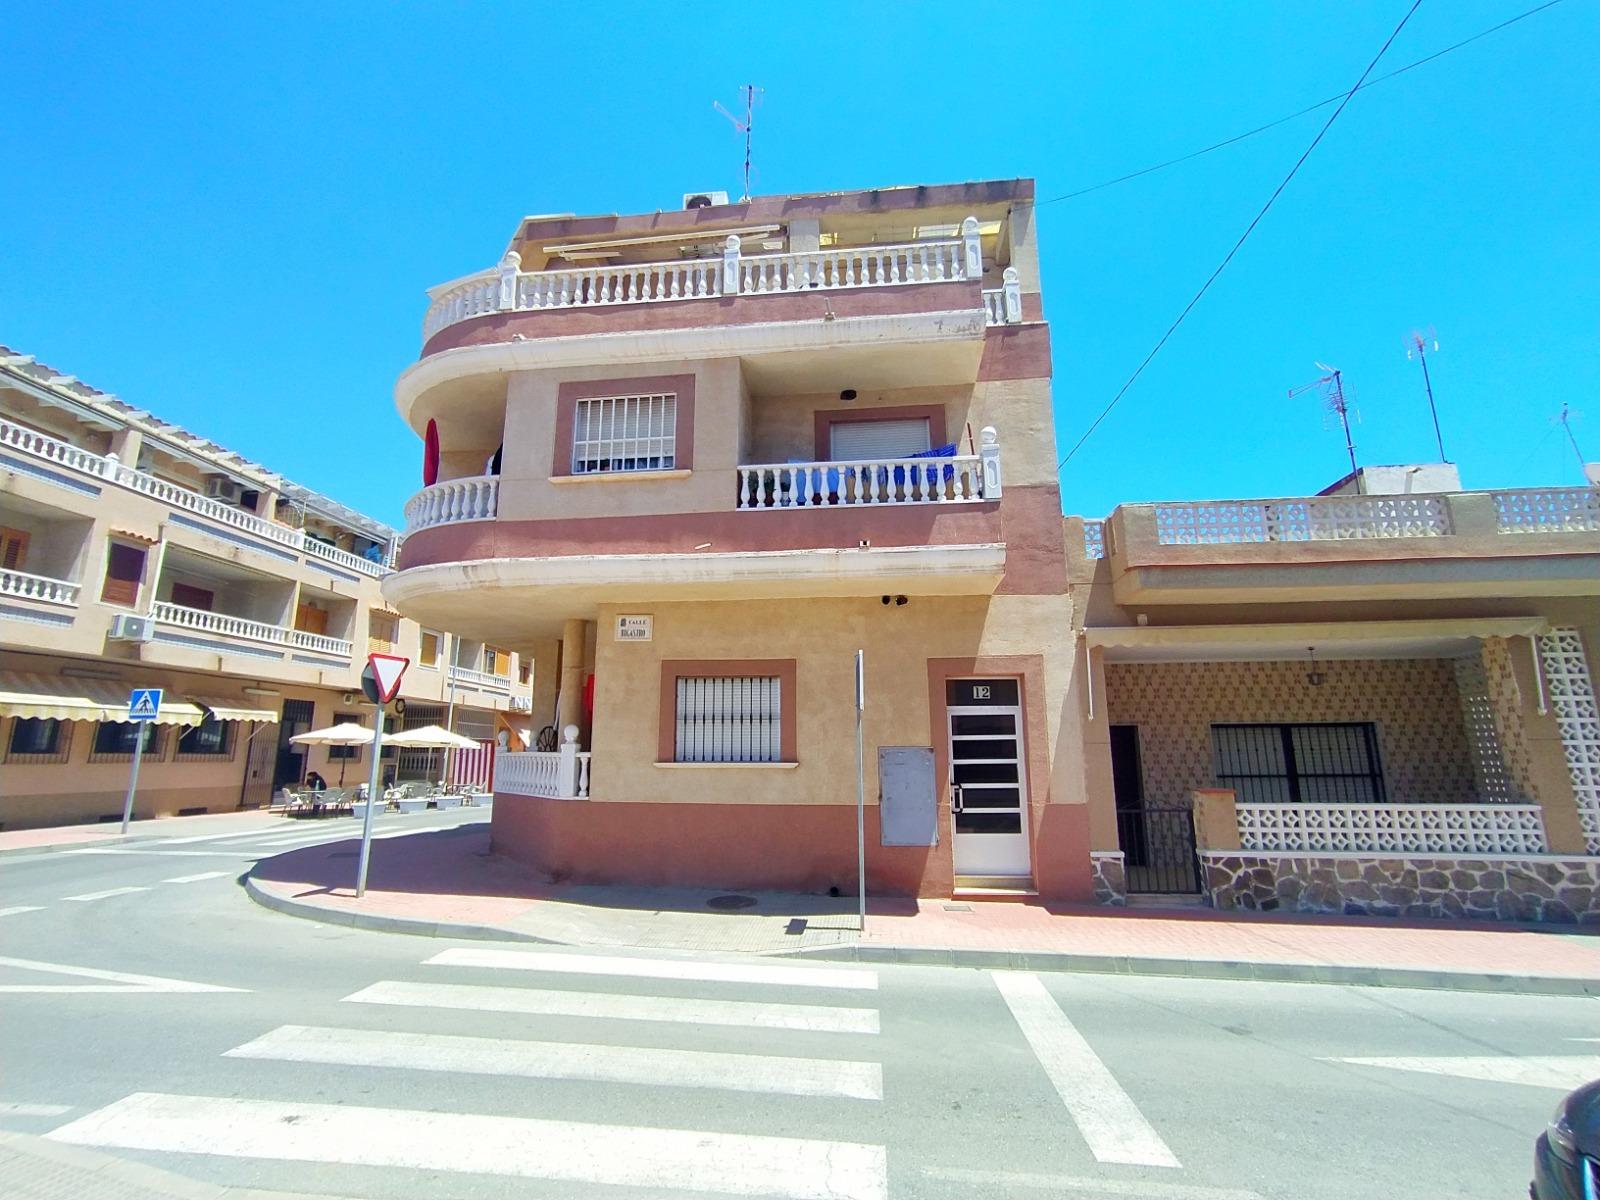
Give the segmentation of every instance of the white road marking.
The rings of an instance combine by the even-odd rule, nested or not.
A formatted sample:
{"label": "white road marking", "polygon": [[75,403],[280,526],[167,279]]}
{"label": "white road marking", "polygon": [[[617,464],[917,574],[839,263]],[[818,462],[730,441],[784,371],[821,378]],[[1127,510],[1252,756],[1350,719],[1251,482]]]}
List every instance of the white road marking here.
{"label": "white road marking", "polygon": [[454,948],[438,953],[423,964],[659,979],[863,990],[877,990],[878,974],[870,970],[771,964],[726,963],[671,959],[616,957],[485,948]]}
{"label": "white road marking", "polygon": [[1178,1168],[1182,1165],[1033,973],[992,970],[991,975],[1001,995],[1096,1159],[1101,1162]]}
{"label": "white road marking", "polygon": [[698,1088],[792,1095],[882,1100],[882,1068],[877,1063],[636,1047],[494,1039],[479,1037],[285,1025],[228,1052],[225,1056],[281,1061]]}
{"label": "white road marking", "polygon": [[1498,1083],[1509,1083],[1567,1091],[1600,1076],[1600,1056],[1564,1055],[1560,1056],[1413,1056],[1387,1057],[1336,1057],[1323,1060],[1349,1064],[1447,1076]]}
{"label": "white road marking", "polygon": [[280,828],[263,826],[244,831],[235,831],[227,833],[167,838],[152,840],[149,844],[153,846],[173,846],[251,838],[259,836],[275,836],[285,831]]}
{"label": "white road marking", "polygon": [[103,981],[99,984],[71,985],[0,984],[0,993],[107,993],[130,992],[169,993],[202,993],[241,992],[245,989],[153,976],[112,971],[10,957],[0,957],[0,966]]}
{"label": "white road marking", "polygon": [[1157,1182],[1067,1176],[1038,1173],[931,1167],[924,1167],[922,1174],[930,1178],[977,1185],[983,1189],[978,1195],[987,1195],[1002,1187],[1038,1188],[1061,1194],[1074,1194],[1090,1197],[1134,1197],[1146,1200],[1266,1200],[1261,1194],[1252,1190]]}
{"label": "white road marking", "polygon": [[345,1002],[534,1014],[844,1033],[879,1033],[879,1013],[873,1009],[628,995],[470,985],[382,981],[344,998]]}
{"label": "white road marking", "polygon": [[97,848],[67,851],[62,853],[71,855],[134,856],[199,857],[217,857],[246,858],[253,857],[246,851],[238,847],[229,849],[195,850],[164,850],[129,848]]}
{"label": "white road marking", "polygon": [[0,908],[0,917],[15,915],[23,913],[42,910],[42,906],[36,906],[21,905],[2,908]]}
{"label": "white road marking", "polygon": [[128,886],[95,892],[64,897],[66,901],[88,902],[123,895],[131,894],[149,890],[147,886]]}
{"label": "white road marking", "polygon": [[145,1093],[137,1093],[48,1133],[50,1139],[75,1144],[168,1152],[487,1174],[591,1184],[795,1198],[799,1200],[886,1200],[887,1156],[882,1146],[792,1138],[580,1123],[515,1117]]}
{"label": "white road marking", "polygon": [[234,872],[224,871],[210,871],[169,878],[161,882],[170,884],[182,884],[232,876]]}
{"label": "white road marking", "polygon": [[0,1116],[49,1117],[61,1116],[73,1110],[71,1105],[39,1104],[20,1102],[0,1102]]}

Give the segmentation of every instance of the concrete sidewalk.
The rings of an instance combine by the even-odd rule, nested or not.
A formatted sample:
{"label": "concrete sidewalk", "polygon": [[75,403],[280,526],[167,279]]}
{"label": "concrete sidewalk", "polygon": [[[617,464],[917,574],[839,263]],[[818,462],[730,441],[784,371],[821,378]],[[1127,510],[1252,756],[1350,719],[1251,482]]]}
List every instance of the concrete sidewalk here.
{"label": "concrete sidewalk", "polygon": [[1600,935],[1541,927],[1265,914],[1242,919],[1208,909],[1136,910],[1045,904],[873,899],[864,936],[857,930],[854,898],[771,894],[728,896],[702,890],[640,889],[553,884],[489,851],[489,828],[478,825],[379,841],[374,850],[367,896],[354,899],[355,841],[296,850],[259,863],[246,883],[252,898],[274,910],[331,923],[432,936],[683,951],[725,951],[994,967],[1442,988],[1600,996]]}

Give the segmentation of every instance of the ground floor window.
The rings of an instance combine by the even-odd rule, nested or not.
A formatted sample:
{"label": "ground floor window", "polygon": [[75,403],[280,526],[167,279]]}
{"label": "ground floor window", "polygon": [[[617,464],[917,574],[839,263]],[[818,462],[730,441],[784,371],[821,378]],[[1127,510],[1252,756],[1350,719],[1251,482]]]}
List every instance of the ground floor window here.
{"label": "ground floor window", "polygon": [[675,762],[763,763],[781,761],[781,690],[778,676],[696,676],[677,679]]}
{"label": "ground floor window", "polygon": [[6,761],[26,763],[43,763],[65,761],[69,738],[69,726],[60,720],[44,718],[15,718],[12,723]]}
{"label": "ground floor window", "polygon": [[101,756],[118,757],[133,754],[139,737],[143,736],[143,753],[147,756],[159,756],[161,727],[152,722],[100,722],[96,727],[94,742],[91,752],[91,761]]}
{"label": "ground floor window", "polygon": [[1212,726],[1215,773],[1218,785],[1233,789],[1239,802],[1328,804],[1333,803],[1386,803],[1386,793],[1378,750],[1376,725],[1369,722],[1308,724],[1221,724]]}
{"label": "ground floor window", "polygon": [[183,756],[229,756],[231,752],[231,723],[220,721],[208,714],[202,724],[187,729],[179,736],[178,755]]}

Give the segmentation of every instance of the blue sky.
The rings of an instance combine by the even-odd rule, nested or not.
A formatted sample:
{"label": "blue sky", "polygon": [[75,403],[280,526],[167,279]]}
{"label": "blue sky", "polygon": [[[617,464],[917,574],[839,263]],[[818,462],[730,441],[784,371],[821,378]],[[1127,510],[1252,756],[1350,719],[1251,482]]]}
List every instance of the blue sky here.
{"label": "blue sky", "polygon": [[[651,211],[696,188],[738,189],[739,138],[711,106],[751,80],[766,88],[756,130],[759,193],[1030,175],[1045,199],[1184,153],[1345,90],[1404,13],[1404,0],[1193,4],[387,5],[16,5],[8,12],[6,65],[8,178],[0,193],[0,340],[391,522],[417,485],[419,446],[392,411],[392,381],[416,354],[426,286],[490,265],[523,213]],[[1419,462],[1434,458],[1431,428],[1407,332],[1435,326],[1442,349],[1431,361],[1448,450],[1470,488],[1582,482],[1577,462],[1551,418],[1570,400],[1586,455],[1600,458],[1600,402],[1592,374],[1600,330],[1600,99],[1593,84],[1600,1],[1570,0],[1357,97],[1222,279],[1062,475],[1064,509],[1096,516],[1123,500],[1306,493],[1343,473],[1343,447],[1312,397],[1285,398],[1325,361],[1344,369],[1359,414],[1358,453],[1366,463]],[[1058,436],[1064,453],[1122,384],[1313,137],[1326,109],[1194,162],[1040,210],[1046,312],[1052,323]],[[1534,6],[1539,0],[1426,0],[1377,70],[1394,69]]]}

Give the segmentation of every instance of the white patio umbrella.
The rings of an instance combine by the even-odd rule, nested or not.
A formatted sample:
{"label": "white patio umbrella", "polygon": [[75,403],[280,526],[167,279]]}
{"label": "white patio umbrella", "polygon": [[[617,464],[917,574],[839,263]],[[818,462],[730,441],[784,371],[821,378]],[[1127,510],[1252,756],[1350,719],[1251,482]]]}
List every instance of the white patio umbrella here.
{"label": "white patio umbrella", "polygon": [[425,748],[478,749],[480,742],[436,725],[430,725],[385,736],[385,744],[390,746]]}
{"label": "white patio umbrella", "polygon": [[[289,741],[296,744],[340,746],[369,745],[373,742],[373,729],[357,724],[348,722],[292,736]],[[339,786],[344,786],[345,760],[341,759]]]}

